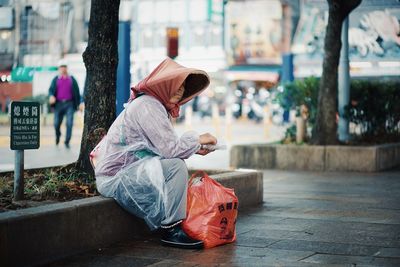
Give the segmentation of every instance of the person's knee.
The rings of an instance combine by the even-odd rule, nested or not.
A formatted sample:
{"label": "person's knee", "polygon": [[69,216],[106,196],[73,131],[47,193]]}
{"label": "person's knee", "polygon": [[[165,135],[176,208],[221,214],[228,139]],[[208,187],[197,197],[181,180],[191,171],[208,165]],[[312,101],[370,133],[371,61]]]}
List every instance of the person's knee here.
{"label": "person's knee", "polygon": [[172,159],[173,161],[173,169],[175,174],[174,176],[175,181],[175,185],[178,190],[180,190],[183,195],[184,198],[186,198],[186,194],[188,177],[189,176],[187,167],[185,162],[181,159]]}
{"label": "person's knee", "polygon": [[73,124],[73,114],[71,115],[72,114],[68,114],[67,117],[67,125],[72,126]]}
{"label": "person's knee", "polygon": [[54,116],[54,122],[53,123],[54,127],[59,128],[60,126],[60,119],[58,117]]}
{"label": "person's knee", "polygon": [[174,174],[174,176],[182,177],[182,179],[187,179],[188,175],[188,170],[186,164],[182,159],[174,158],[175,159],[170,159],[168,160],[169,162],[170,171]]}
{"label": "person's knee", "polygon": [[172,158],[174,159],[170,159],[171,163],[171,167],[174,169],[184,172],[188,172],[186,164],[182,159],[176,158]]}
{"label": "person's knee", "polygon": [[171,180],[171,179],[175,181],[176,182],[181,180],[182,182],[188,178],[188,172],[187,167],[185,163],[182,159],[174,158],[172,159],[165,159],[161,160],[162,165],[164,174],[167,182]]}

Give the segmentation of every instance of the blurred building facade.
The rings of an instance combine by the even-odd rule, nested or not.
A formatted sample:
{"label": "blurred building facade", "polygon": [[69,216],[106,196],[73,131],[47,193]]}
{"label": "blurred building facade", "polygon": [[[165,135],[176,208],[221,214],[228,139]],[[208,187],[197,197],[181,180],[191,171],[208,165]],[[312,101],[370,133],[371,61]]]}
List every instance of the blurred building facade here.
{"label": "blurred building facade", "polygon": [[85,70],[82,60],[81,54],[84,50],[87,39],[87,22],[89,17],[90,1],[76,0],[57,0],[53,1],[45,0],[0,0],[0,76],[1,80],[0,87],[0,103],[3,107],[11,100],[17,100],[27,96],[42,94],[47,94],[47,90],[51,80],[57,72],[57,62],[62,58],[68,58],[70,72],[75,75],[82,89],[85,77]]}
{"label": "blurred building facade", "polygon": [[12,7],[8,5],[8,0],[1,0],[0,3],[0,71],[8,70],[11,69],[13,62],[14,43],[13,41],[15,24],[14,21],[14,11]]}
{"label": "blurred building facade", "polygon": [[[297,78],[320,75],[322,67],[324,33],[327,21],[326,1],[321,0],[121,0],[120,9],[120,20],[131,23],[131,46],[130,63],[131,83],[135,84],[146,76],[167,54],[167,28],[177,28],[179,45],[178,54],[175,60],[185,66],[200,68],[209,72],[213,80],[208,97],[219,97],[218,104],[224,105],[223,101],[230,103],[248,97],[248,103],[262,94],[265,104],[269,88],[274,88],[285,76],[285,72],[289,72],[288,77]],[[90,1],[80,0],[0,0],[0,79],[5,81],[12,76],[15,81],[31,83],[31,90],[33,94],[47,93],[48,84],[55,73],[55,66],[60,58],[67,59],[71,73],[75,75],[82,90],[85,77],[85,70],[81,55],[86,46],[88,25],[90,10]],[[352,76],[371,77],[383,75],[392,77],[400,75],[400,4],[398,0],[365,0],[350,16],[349,44],[350,48],[350,64]],[[284,59],[288,54],[293,60],[294,69],[285,68]],[[0,103],[2,95],[0,91]]]}
{"label": "blurred building facade", "polygon": [[[350,73],[352,77],[368,78],[379,77],[395,78],[400,76],[400,2],[397,0],[363,0],[361,4],[349,16],[349,49]],[[301,18],[294,37],[292,49],[294,55],[295,77],[300,78],[311,76],[320,76],[322,72],[323,49],[324,43],[325,30],[328,18],[326,1],[320,0],[301,0]]]}
{"label": "blurred building facade", "polygon": [[[120,20],[131,22],[131,83],[134,84],[145,77],[167,54],[167,29],[172,27],[177,29],[179,34],[179,45],[178,56],[174,59],[186,66],[204,69],[209,73],[213,81],[207,97],[220,97],[219,104],[227,94],[233,95],[239,82],[255,84],[249,87],[268,89],[277,83],[280,75],[283,9],[280,0],[255,0],[237,1],[215,0],[122,0],[120,6]],[[55,1],[45,0],[2,0],[2,6],[12,10],[11,16],[12,26],[0,33],[0,37],[7,36],[7,40],[0,43],[0,55],[10,59],[8,65],[2,68],[9,70],[13,67],[13,78],[17,81],[32,82],[33,95],[45,93],[54,71],[57,61],[64,56],[69,63],[70,71],[77,77],[82,89],[85,77],[85,71],[81,56],[87,41],[87,29],[91,2],[80,0],[59,0]]]}
{"label": "blurred building facade", "polygon": [[10,21],[10,26],[0,25],[0,53],[2,56],[6,55],[13,55],[12,64],[2,65],[1,69],[8,69],[19,66],[54,66],[60,58],[67,54],[81,52],[83,44],[87,38],[87,23],[90,6],[90,2],[81,0],[58,0],[54,1],[44,0],[2,0],[0,10],[0,16],[2,16],[2,21]]}
{"label": "blurred building facade", "polygon": [[139,1],[122,1],[120,6],[125,6],[129,8],[122,8],[120,12],[120,16],[124,16],[124,11],[129,10],[127,16],[132,21],[131,34],[131,42],[132,82],[135,83],[145,77],[167,54],[167,29],[172,27],[178,29],[179,41],[179,46],[178,55],[175,60],[184,65],[190,67],[202,68],[213,74],[217,73],[226,67],[226,60],[223,43],[224,33],[223,8],[224,0],[141,0]]}

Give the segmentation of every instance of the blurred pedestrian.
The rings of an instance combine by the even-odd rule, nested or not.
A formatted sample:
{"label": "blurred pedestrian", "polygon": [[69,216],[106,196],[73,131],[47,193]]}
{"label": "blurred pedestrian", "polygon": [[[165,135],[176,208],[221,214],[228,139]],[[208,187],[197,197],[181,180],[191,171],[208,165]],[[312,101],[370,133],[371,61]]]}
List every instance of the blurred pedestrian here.
{"label": "blurred pedestrian", "polygon": [[72,133],[74,114],[80,104],[81,100],[78,83],[74,77],[68,74],[67,65],[65,61],[60,61],[58,67],[59,73],[60,74],[53,78],[49,90],[49,102],[52,107],[54,107],[54,124],[56,139],[55,141],[57,146],[59,143],[61,134],[60,127],[62,123],[64,116],[66,116],[66,134],[64,142],[66,148],[70,148],[70,141]]}

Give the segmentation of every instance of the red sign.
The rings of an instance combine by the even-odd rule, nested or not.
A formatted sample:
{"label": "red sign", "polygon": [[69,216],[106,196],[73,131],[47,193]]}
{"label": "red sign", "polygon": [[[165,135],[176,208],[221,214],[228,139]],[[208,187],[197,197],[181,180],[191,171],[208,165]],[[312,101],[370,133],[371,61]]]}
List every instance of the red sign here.
{"label": "red sign", "polygon": [[167,28],[167,56],[173,59],[177,57],[178,56],[179,42],[179,30],[178,28],[174,28],[170,27],[172,28]]}

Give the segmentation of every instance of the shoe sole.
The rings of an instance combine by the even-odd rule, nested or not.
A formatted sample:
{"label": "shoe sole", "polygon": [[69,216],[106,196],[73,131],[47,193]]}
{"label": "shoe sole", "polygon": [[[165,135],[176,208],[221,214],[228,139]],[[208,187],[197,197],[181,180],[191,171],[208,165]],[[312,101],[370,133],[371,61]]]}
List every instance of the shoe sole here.
{"label": "shoe sole", "polygon": [[189,249],[200,249],[204,248],[204,243],[201,241],[194,243],[187,244],[189,243],[183,243],[173,242],[161,239],[161,243],[164,245],[173,247]]}

